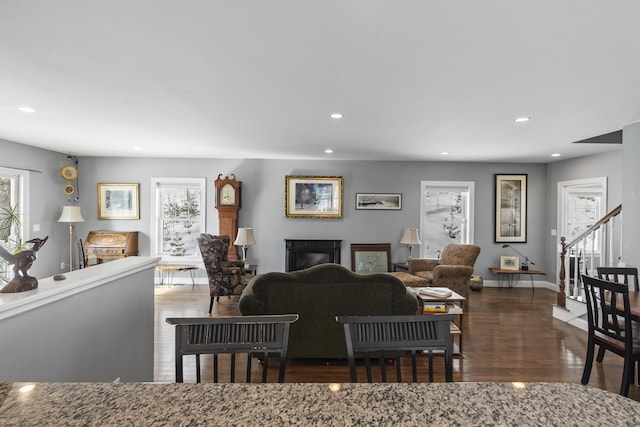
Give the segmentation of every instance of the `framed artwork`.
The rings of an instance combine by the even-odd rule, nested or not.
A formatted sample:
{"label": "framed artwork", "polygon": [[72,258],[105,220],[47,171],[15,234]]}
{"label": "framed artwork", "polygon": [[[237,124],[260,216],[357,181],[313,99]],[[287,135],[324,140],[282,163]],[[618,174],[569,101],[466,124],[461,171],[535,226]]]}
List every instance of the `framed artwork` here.
{"label": "framed artwork", "polygon": [[511,175],[495,174],[495,242],[527,242],[527,237],[526,233],[527,227],[527,174]]}
{"label": "framed artwork", "polygon": [[139,200],[139,184],[114,184],[98,183],[98,219],[102,220],[125,219],[132,219],[136,220],[140,219]]}
{"label": "framed artwork", "polygon": [[343,192],[343,179],[339,176],[286,176],[285,185],[285,215],[289,218],[342,218]]}
{"label": "framed artwork", "polygon": [[205,210],[206,182],[205,178],[151,178],[151,213],[153,211],[151,237],[151,253],[155,256],[161,256],[163,261],[180,263],[191,262],[195,263],[202,262],[196,238],[205,231]]}
{"label": "framed artwork", "polygon": [[500,267],[501,269],[510,270],[518,270],[520,269],[519,258],[516,256],[501,256],[500,261]]}
{"label": "framed artwork", "polygon": [[390,243],[381,243],[379,244],[351,244],[351,265],[352,271],[362,274],[389,272],[391,271],[391,247]]}
{"label": "framed artwork", "polygon": [[356,193],[356,210],[401,210],[402,206],[402,195],[398,193],[385,194],[381,193]]}

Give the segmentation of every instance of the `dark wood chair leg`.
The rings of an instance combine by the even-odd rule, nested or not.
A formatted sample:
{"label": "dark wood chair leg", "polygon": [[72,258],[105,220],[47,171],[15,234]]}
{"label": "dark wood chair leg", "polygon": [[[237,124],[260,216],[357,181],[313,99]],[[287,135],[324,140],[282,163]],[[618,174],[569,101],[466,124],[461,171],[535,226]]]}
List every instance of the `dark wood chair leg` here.
{"label": "dark wood chair leg", "polygon": [[584,385],[588,384],[592,368],[593,361],[594,355],[594,343],[590,337],[587,344],[587,354],[581,382]]}

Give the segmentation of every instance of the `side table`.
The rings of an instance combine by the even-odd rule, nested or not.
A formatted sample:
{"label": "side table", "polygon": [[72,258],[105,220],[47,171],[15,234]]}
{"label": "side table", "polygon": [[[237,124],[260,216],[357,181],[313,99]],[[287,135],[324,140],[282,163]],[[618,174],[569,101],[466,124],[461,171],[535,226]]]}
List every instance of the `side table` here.
{"label": "side table", "polygon": [[[414,288],[418,299],[420,308],[423,308],[425,303],[444,303],[446,306],[446,314],[458,314],[458,321],[452,322],[451,329],[451,334],[454,341],[454,354],[462,354],[463,348],[462,322],[464,313],[463,308],[465,297],[453,291],[451,291],[451,295],[447,297],[441,297],[425,295],[419,292],[421,288]],[[454,337],[458,336],[457,352],[455,348],[456,345]],[[450,290],[447,288],[430,288],[433,289],[445,289]],[[437,315],[437,312],[432,314]]]}
{"label": "side table", "polygon": [[192,289],[195,285],[195,272],[198,268],[194,265],[188,265],[166,264],[160,264],[156,265],[155,269],[160,272],[160,284],[164,285],[166,278],[168,287],[172,287],[173,277],[176,272],[189,271],[192,283]]}
{"label": "side table", "polygon": [[542,271],[534,270],[516,270],[502,269],[497,267],[488,268],[493,275],[498,275],[499,279],[499,287],[502,287],[505,281],[511,289],[518,282],[521,274],[529,275],[532,290],[534,290],[533,275],[546,275],[546,273]]}
{"label": "side table", "polygon": [[394,263],[393,264],[393,272],[401,272],[403,271],[408,272],[408,262],[396,262]]}

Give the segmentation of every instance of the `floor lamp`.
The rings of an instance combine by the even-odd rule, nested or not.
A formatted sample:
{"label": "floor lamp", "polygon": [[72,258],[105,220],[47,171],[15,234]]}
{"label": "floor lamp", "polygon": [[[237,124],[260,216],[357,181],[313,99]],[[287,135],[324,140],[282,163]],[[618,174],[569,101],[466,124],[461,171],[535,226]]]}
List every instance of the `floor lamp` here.
{"label": "floor lamp", "polygon": [[58,221],[59,222],[69,223],[69,271],[73,271],[73,224],[79,222],[84,222],[84,218],[82,216],[80,206],[64,206],[62,213]]}

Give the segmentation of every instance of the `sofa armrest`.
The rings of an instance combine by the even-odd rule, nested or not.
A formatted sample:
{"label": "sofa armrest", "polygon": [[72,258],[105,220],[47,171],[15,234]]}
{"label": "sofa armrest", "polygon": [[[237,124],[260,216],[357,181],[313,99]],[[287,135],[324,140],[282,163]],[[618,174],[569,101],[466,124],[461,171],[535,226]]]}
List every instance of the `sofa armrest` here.
{"label": "sofa armrest", "polygon": [[221,272],[225,275],[241,275],[243,270],[239,267],[235,266],[226,266],[228,267],[223,267],[221,268]]}
{"label": "sofa armrest", "polygon": [[224,262],[224,266],[227,267],[237,267],[243,269],[244,267],[244,262],[241,260],[228,260]]}
{"label": "sofa armrest", "polygon": [[473,273],[473,267],[468,266],[452,265],[439,265],[434,268],[433,273],[433,278],[434,284],[439,280],[453,279],[470,277]]}
{"label": "sofa armrest", "polygon": [[267,314],[266,298],[258,296],[254,291],[254,284],[256,277],[254,277],[249,282],[243,291],[239,300],[239,310],[242,315],[258,315]]}
{"label": "sofa armrest", "polygon": [[439,263],[439,259],[435,258],[412,258],[414,259],[409,259],[408,264],[408,271],[411,275],[419,271],[432,271]]}

